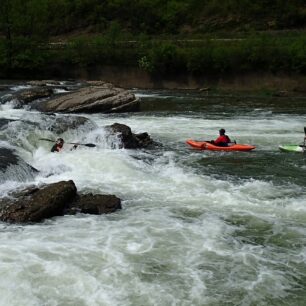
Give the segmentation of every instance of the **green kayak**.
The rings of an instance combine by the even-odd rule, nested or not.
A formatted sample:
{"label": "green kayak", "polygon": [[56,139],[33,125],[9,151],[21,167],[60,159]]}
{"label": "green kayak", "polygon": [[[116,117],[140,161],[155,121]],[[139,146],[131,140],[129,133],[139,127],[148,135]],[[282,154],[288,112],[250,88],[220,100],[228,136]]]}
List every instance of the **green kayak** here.
{"label": "green kayak", "polygon": [[284,152],[306,152],[305,147],[306,146],[298,145],[281,145],[283,146],[279,146],[279,149]]}

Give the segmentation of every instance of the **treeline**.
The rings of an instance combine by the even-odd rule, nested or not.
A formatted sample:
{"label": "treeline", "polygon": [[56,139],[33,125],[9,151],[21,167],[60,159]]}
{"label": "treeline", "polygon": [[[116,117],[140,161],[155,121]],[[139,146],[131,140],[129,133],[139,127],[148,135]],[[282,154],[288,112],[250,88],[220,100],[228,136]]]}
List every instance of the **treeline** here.
{"label": "treeline", "polygon": [[135,34],[144,33],[158,35],[163,34],[194,33],[205,33],[209,31],[223,30],[227,31],[236,30],[242,31],[259,30],[301,28],[306,25],[306,5],[305,0],[181,0],[0,0],[0,32],[5,33],[8,27],[17,35],[39,35],[50,36],[69,33],[75,31],[85,31],[102,33],[109,28],[110,23],[115,22],[125,31]]}
{"label": "treeline", "polygon": [[[87,66],[100,64],[137,66],[151,73],[164,74],[183,72],[196,74],[253,71],[278,71],[306,73],[306,45],[303,33],[292,34],[270,35],[258,34],[258,31],[292,29],[303,29],[306,24],[306,5],[304,0],[155,0],[0,0],[0,70],[29,69],[43,69],[44,66],[62,63]],[[60,38],[65,42],[61,45],[52,44]],[[215,37],[231,37],[231,40],[219,40]]]}
{"label": "treeline", "polygon": [[[13,69],[30,70],[42,70],[46,67],[58,66],[65,67],[65,65],[72,67],[77,66],[87,68],[106,65],[124,67],[137,67],[153,75],[162,76],[188,73],[196,75],[216,75],[251,72],[294,73],[306,74],[306,37],[297,35],[293,37],[275,37],[264,35],[258,35],[240,39],[225,40],[221,39],[210,39],[190,41],[150,39],[146,36],[140,36],[133,42],[119,40],[112,31],[108,35],[95,38],[80,38],[74,39],[64,44],[29,44],[19,41],[18,50],[14,49],[14,56],[11,64]],[[7,63],[3,61],[4,57],[0,61],[0,67],[7,68]]]}
{"label": "treeline", "polygon": [[80,65],[85,67],[97,64],[106,65],[131,66],[137,66],[151,74],[166,75],[181,73],[190,73],[195,75],[232,73],[257,72],[262,72],[306,73],[306,38],[303,34],[292,37],[274,37],[262,34],[242,39],[212,39],[188,41],[161,40],[157,39],[153,40],[145,36],[140,37],[134,43],[102,38],[88,39],[75,39],[63,48],[51,50],[53,58],[60,62]]}

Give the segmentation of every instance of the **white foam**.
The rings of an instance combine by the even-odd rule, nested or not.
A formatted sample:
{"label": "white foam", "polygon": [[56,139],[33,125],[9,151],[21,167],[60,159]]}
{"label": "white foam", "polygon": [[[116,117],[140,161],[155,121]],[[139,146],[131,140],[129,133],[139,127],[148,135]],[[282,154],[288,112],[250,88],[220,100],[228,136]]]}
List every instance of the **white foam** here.
{"label": "white foam", "polygon": [[[200,139],[215,138],[219,127],[226,127],[230,136],[241,142],[258,144],[270,150],[277,149],[277,144],[289,138],[297,142],[306,116],[293,115],[249,118],[241,117],[236,118],[208,119],[200,116],[194,117],[189,114],[162,116],[141,113],[110,115],[97,114],[89,116],[96,125],[91,131],[82,128],[59,135],[33,127],[25,130],[20,126],[12,126],[2,143],[14,147],[25,160],[41,172],[38,176],[26,184],[8,181],[0,186],[2,197],[10,191],[27,184],[40,184],[72,179],[80,192],[106,193],[115,194],[121,198],[123,209],[113,214],[100,216],[80,215],[54,218],[40,224],[23,226],[0,223],[0,275],[6,275],[0,279],[0,305],[220,305],[226,300],[231,305],[263,304],[268,300],[278,302],[286,300],[291,291],[296,288],[296,282],[291,275],[295,273],[295,266],[300,267],[301,279],[306,275],[304,269],[306,262],[304,244],[306,215],[305,207],[306,197],[302,187],[289,183],[281,184],[255,179],[235,180],[225,176],[221,179],[213,177],[208,170],[190,167],[200,160],[214,157],[204,152],[188,151],[184,141],[188,138]],[[108,138],[103,126],[119,122],[129,125],[134,133],[148,132],[154,140],[162,142],[163,148],[142,151],[119,149],[120,143],[116,136]],[[35,122],[48,121],[37,113],[22,110],[0,109],[1,117],[27,119]],[[54,138],[61,136],[67,141],[61,153],[50,153],[52,142],[40,141],[36,138]],[[70,151],[69,142],[96,143],[95,149],[80,145],[77,150]]]}

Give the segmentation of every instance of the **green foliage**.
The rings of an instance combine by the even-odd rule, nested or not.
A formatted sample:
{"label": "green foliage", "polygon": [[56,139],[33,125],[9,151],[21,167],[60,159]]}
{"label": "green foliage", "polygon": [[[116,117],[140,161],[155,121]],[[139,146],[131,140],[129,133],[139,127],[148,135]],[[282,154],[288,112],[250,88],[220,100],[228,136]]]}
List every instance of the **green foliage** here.
{"label": "green foliage", "polygon": [[147,72],[154,73],[169,74],[177,72],[183,71],[185,67],[185,62],[183,56],[178,47],[173,44],[167,43],[158,43],[151,48],[146,55],[141,58],[139,62],[140,67],[147,71]]}
{"label": "green foliage", "polygon": [[[274,30],[297,27],[304,28],[306,24],[306,9],[304,0],[226,0],[97,0],[0,0],[0,36],[3,40],[0,44],[0,68],[15,69],[31,69],[54,63],[65,63],[84,66],[99,64],[112,65],[138,66],[149,73],[168,74],[189,72],[196,74],[212,73],[216,74],[253,71],[288,72],[306,73],[306,42],[303,34],[289,37],[284,34],[278,36],[277,31],[271,35],[252,35],[258,30]],[[60,35],[67,43],[61,46],[48,45],[49,36]],[[220,30],[224,31],[228,37],[233,30],[239,30],[239,34],[233,32],[231,40],[211,39]],[[186,40],[177,41],[172,38],[183,34],[188,36]],[[189,38],[196,33],[200,36],[201,40],[197,42]],[[74,39],[67,39],[67,33],[73,34]],[[94,39],[90,37],[90,33],[95,33]],[[203,40],[203,32],[207,38]]]}

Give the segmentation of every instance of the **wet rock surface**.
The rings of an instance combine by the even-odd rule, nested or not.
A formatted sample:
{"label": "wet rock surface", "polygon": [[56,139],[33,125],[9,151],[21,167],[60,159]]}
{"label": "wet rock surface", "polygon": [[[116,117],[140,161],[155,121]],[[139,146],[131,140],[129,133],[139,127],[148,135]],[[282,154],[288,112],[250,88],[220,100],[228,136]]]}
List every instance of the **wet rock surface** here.
{"label": "wet rock surface", "polygon": [[6,128],[9,123],[12,122],[16,121],[16,120],[1,118],[0,121],[0,129],[2,129]]}
{"label": "wet rock surface", "polygon": [[89,214],[97,214],[95,215],[111,213],[117,210],[122,208],[120,199],[114,195],[103,195],[99,194],[97,195],[89,194],[81,195],[77,196],[66,213],[70,214],[74,214],[78,212]]}
{"label": "wet rock surface", "polygon": [[63,84],[59,81],[53,80],[31,80],[33,81],[29,81],[26,83],[32,86],[48,86],[52,85],[56,86],[60,86]]}
{"label": "wet rock surface", "polygon": [[72,180],[65,182],[60,182],[49,185],[41,189],[33,190],[29,193],[25,193],[24,195],[20,195],[16,194],[16,199],[12,200],[6,199],[2,199],[0,203],[0,220],[7,222],[25,223],[28,222],[38,222],[46,218],[57,216],[62,214],[67,203],[73,200],[76,195],[76,188]]}
{"label": "wet rock surface", "polygon": [[11,194],[10,197],[0,199],[0,220],[5,222],[16,223],[26,223],[39,222],[45,219],[66,214],[84,213],[89,214],[103,214],[113,212],[121,208],[121,200],[113,195],[95,195],[91,194],[81,195],[77,195],[77,189],[73,181],[62,181],[44,186],[40,188],[33,186]]}
{"label": "wet rock surface", "polygon": [[20,181],[25,181],[33,178],[39,172],[35,168],[31,166],[21,159],[13,150],[6,148],[0,148],[0,182],[3,182],[7,180]]}
{"label": "wet rock surface", "polygon": [[114,125],[105,126],[106,130],[108,130],[111,135],[116,134],[119,138],[121,142],[122,148],[130,149],[145,148],[149,146],[154,145],[155,143],[151,138],[148,133],[144,133],[136,134],[132,133],[131,128],[128,126],[123,124],[117,123],[112,124]]}
{"label": "wet rock surface", "polygon": [[24,90],[17,94],[16,97],[19,102],[19,103],[23,105],[28,104],[38,99],[47,98],[52,96],[54,92],[55,91],[51,88],[47,87],[36,87],[38,88],[33,88],[26,90]]}
{"label": "wet rock surface", "polygon": [[88,118],[79,116],[63,116],[61,117],[56,117],[54,121],[48,126],[48,130],[49,130],[56,133],[57,134],[61,134],[69,130],[70,129],[76,129],[84,125],[86,125],[88,129],[93,129],[94,125]]}
{"label": "wet rock surface", "polygon": [[78,89],[77,91],[63,95],[40,104],[37,108],[44,112],[57,112],[76,113],[80,112],[91,113],[99,112],[106,113],[122,112],[139,111],[139,101],[134,94],[121,88],[117,88],[110,84],[101,82],[98,86],[90,86]]}

